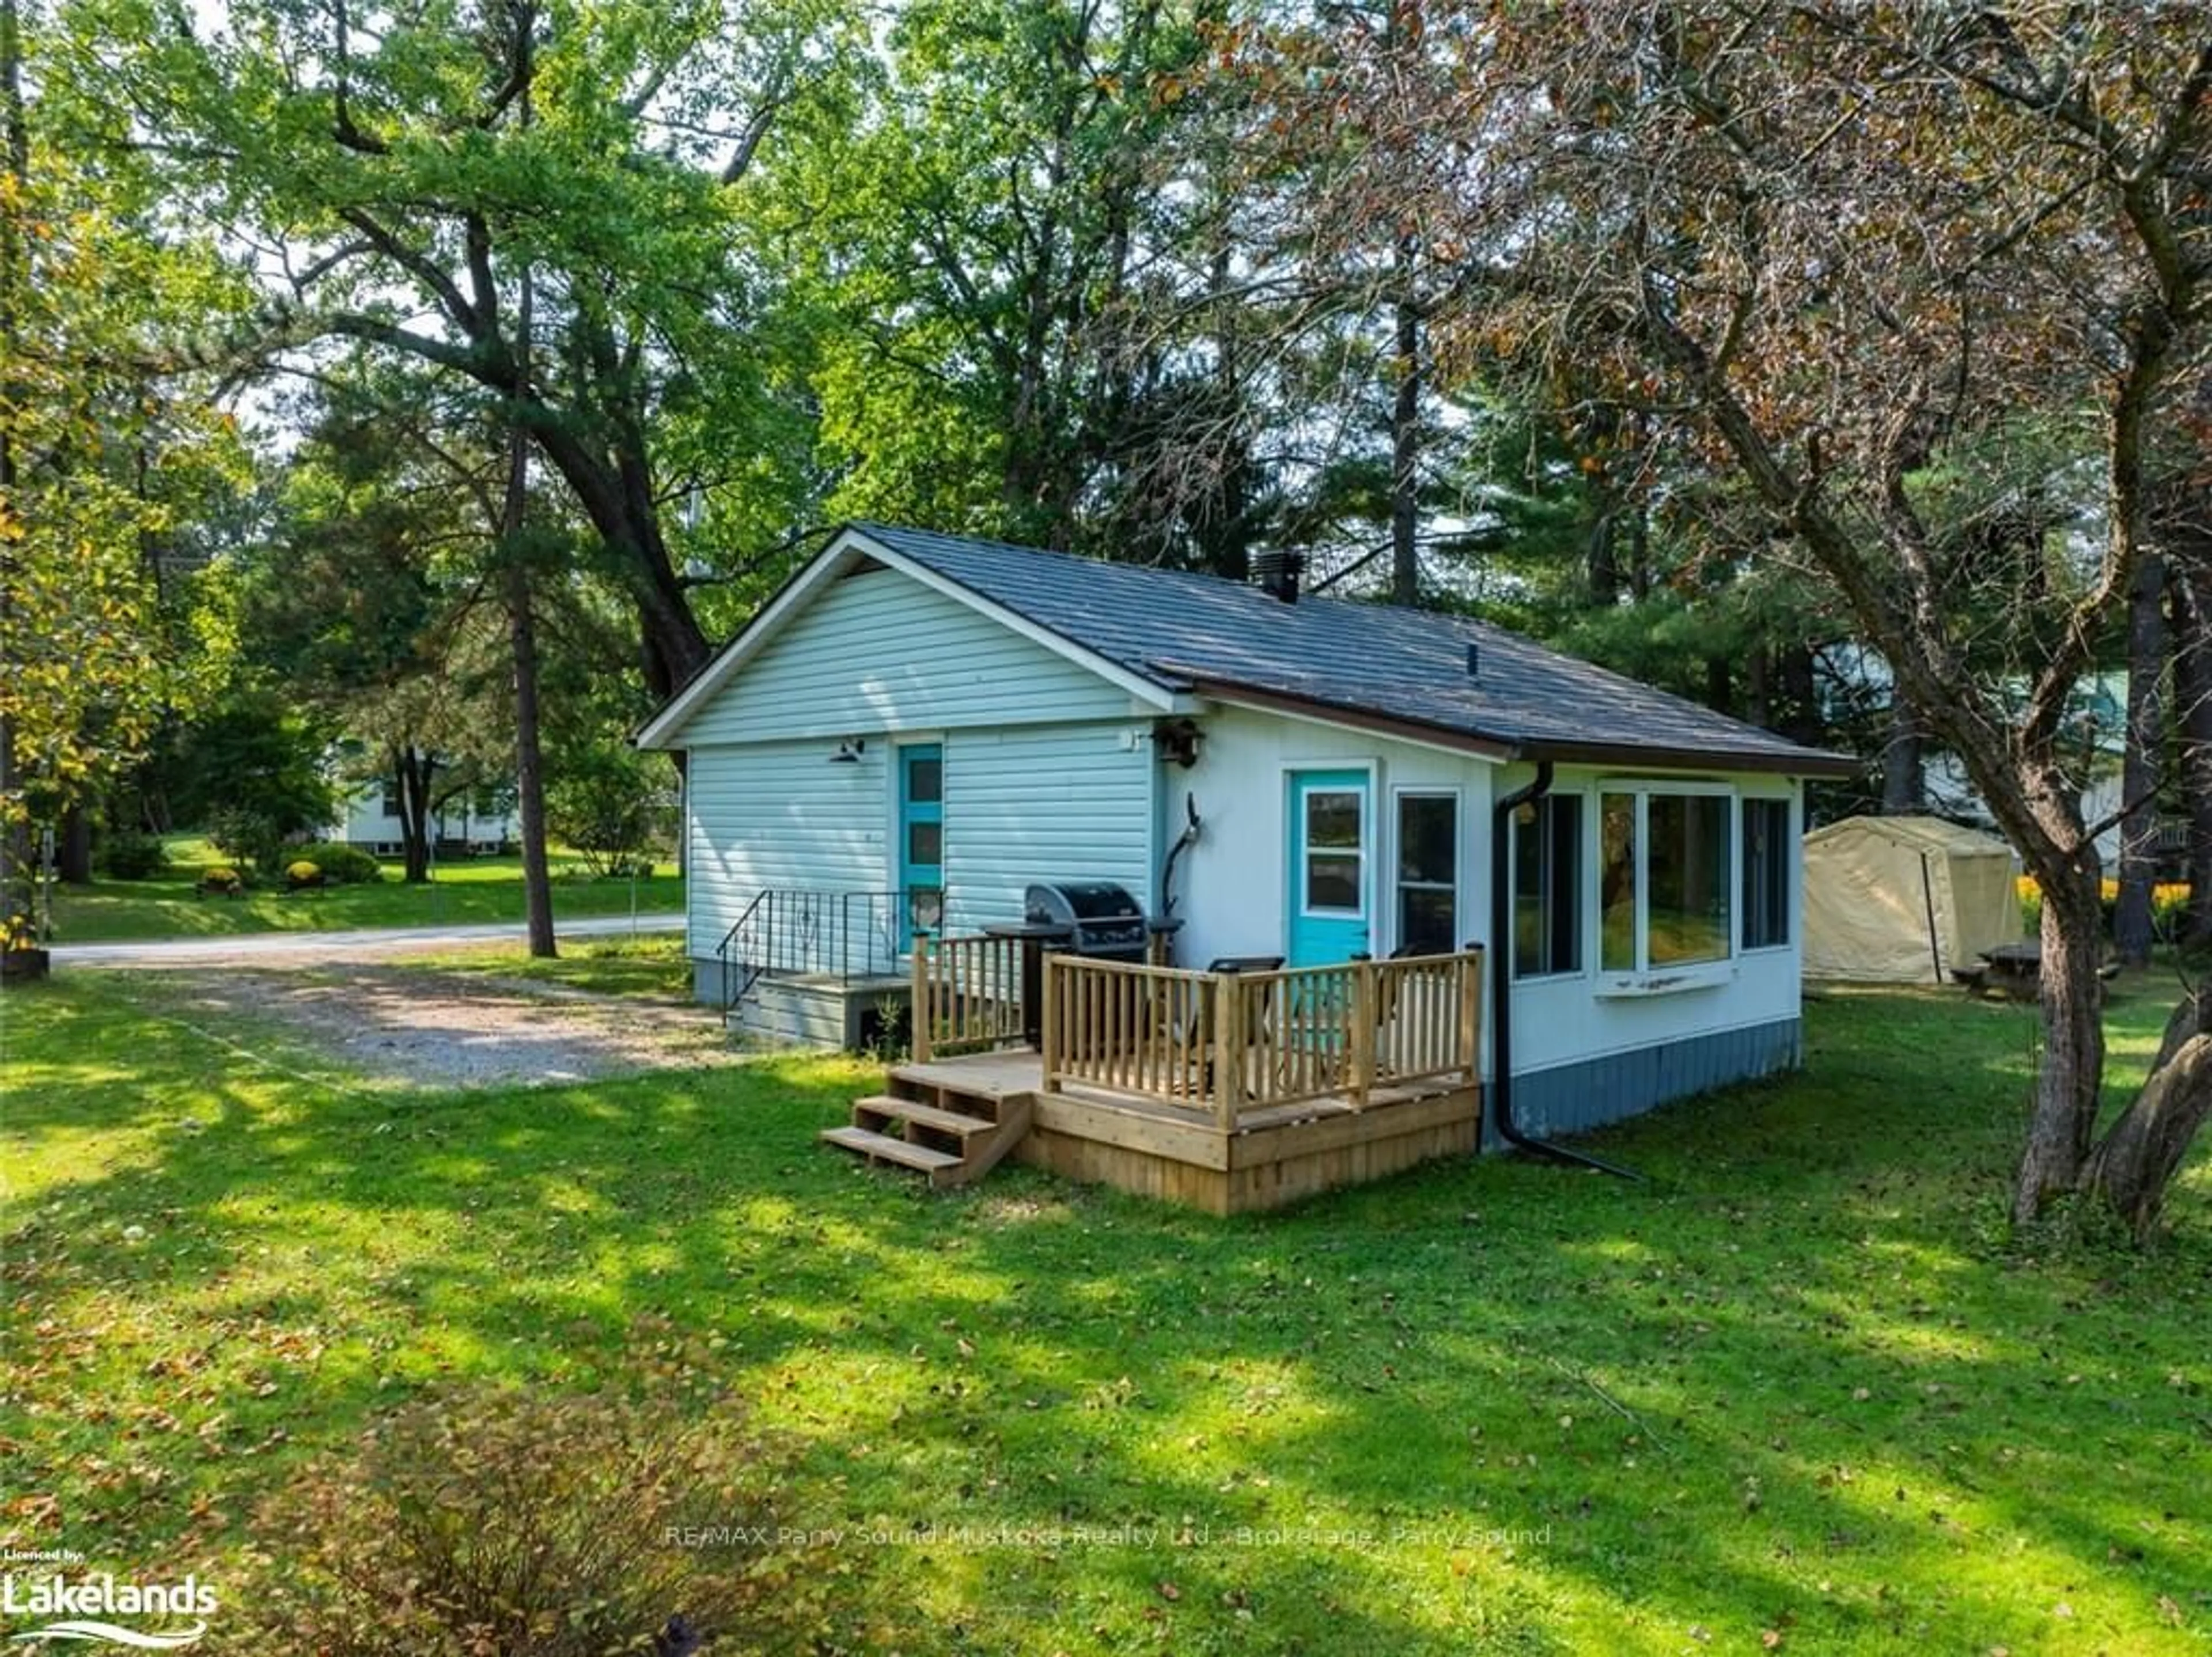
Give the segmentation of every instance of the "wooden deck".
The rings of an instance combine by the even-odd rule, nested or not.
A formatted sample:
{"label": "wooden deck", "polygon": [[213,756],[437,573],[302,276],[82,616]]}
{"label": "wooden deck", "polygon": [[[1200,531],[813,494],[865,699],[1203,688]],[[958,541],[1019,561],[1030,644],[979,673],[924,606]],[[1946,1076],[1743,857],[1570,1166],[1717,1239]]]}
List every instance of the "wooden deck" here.
{"label": "wooden deck", "polygon": [[885,1093],[856,1105],[854,1124],[824,1136],[861,1155],[923,1170],[934,1184],[965,1183],[1004,1155],[1060,1174],[1224,1214],[1270,1209],[1333,1188],[1382,1178],[1431,1158],[1476,1150],[1482,1106],[1474,1069],[1480,952],[1413,960],[1249,975],[1207,974],[1053,957],[1044,972],[1043,1051],[1009,1045],[951,1057],[932,1053],[945,1039],[1012,1040],[1024,1022],[1017,964],[1001,956],[964,967],[958,993],[918,987],[917,1005],[951,1009],[915,1030],[922,1057],[892,1069]]}

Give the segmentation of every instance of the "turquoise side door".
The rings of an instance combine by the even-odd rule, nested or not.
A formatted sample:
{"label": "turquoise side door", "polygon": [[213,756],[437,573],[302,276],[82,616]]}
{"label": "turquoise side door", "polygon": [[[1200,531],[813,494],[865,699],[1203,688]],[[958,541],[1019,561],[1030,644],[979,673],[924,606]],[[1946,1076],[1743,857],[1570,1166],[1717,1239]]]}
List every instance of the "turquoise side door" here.
{"label": "turquoise side door", "polygon": [[1364,771],[1300,771],[1289,773],[1287,805],[1288,867],[1286,958],[1291,966],[1336,964],[1371,951],[1371,856],[1373,832],[1370,777]]}
{"label": "turquoise side door", "polygon": [[898,889],[902,896],[900,929],[901,948],[909,947],[915,929],[934,931],[941,925],[943,905],[943,766],[941,746],[915,744],[898,748],[899,809]]}

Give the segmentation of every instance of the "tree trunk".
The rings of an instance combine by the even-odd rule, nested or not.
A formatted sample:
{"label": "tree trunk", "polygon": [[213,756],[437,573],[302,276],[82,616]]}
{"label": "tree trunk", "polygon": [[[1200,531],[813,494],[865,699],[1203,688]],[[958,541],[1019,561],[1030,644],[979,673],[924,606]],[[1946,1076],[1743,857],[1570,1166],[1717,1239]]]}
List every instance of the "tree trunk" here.
{"label": "tree trunk", "polygon": [[1815,661],[1812,649],[1801,643],[1784,645],[1777,654],[1778,720],[1775,728],[1791,740],[1814,746],[1823,746],[1828,734],[1822,714]]}
{"label": "tree trunk", "polygon": [[[539,672],[526,550],[523,544],[526,517],[529,454],[526,435],[520,423],[509,423],[508,462],[500,530],[500,555],[503,561],[514,673],[516,717],[516,771],[529,954],[548,959],[558,954],[551,905],[540,737]],[[526,262],[520,273],[516,337],[521,359],[517,387],[529,384],[534,285],[532,269]],[[533,115],[529,47],[525,44],[519,118],[526,129]],[[651,509],[649,490],[642,495],[649,515]]]}
{"label": "tree trunk", "polygon": [[2142,967],[2149,964],[2154,940],[2154,891],[2156,872],[2159,813],[2156,801],[2165,743],[2162,678],[2168,654],[2161,601],[2166,583],[2163,559],[2147,552],[2141,560],[2130,595],[2129,683],[2120,804],[2129,813],[2119,825],[2118,889],[2113,929],[2117,954],[2123,966]]}
{"label": "tree trunk", "polygon": [[1919,721],[1902,686],[1893,686],[1890,713],[1890,731],[1882,753],[1883,813],[1891,815],[1912,814],[1924,811],[1926,804],[1923,764],[1923,746]]}
{"label": "tree trunk", "polygon": [[2101,1142],[2082,1171],[2081,1188],[2099,1197],[2128,1227],[2137,1243],[2148,1243],[2155,1229],[2166,1194],[2195,1136],[2212,1116],[2212,991],[2201,984],[2186,995],[2169,1019],[2161,1047],[2143,1088]]}
{"label": "tree trunk", "polygon": [[[516,780],[520,822],[529,952],[535,958],[551,958],[558,954],[551,905],[542,765],[538,655],[528,570],[520,558],[511,557],[507,573],[507,594],[514,676],[516,723]],[[523,452],[518,444],[516,464],[520,468]]]}
{"label": "tree trunk", "polygon": [[1629,561],[1627,572],[1631,594],[1639,603],[1651,596],[1654,582],[1654,573],[1650,553],[1649,515],[1646,507],[1640,501],[1631,503],[1626,509],[1629,531]]}
{"label": "tree trunk", "polygon": [[1392,460],[1390,518],[1392,551],[1390,596],[1392,603],[1410,606],[1419,602],[1420,582],[1418,542],[1420,429],[1420,311],[1411,291],[1417,253],[1413,238],[1401,236],[1394,249],[1394,273],[1401,290],[1395,305],[1395,392],[1391,419]]}
{"label": "tree trunk", "polygon": [[1585,570],[1589,602],[1595,608],[1610,608],[1618,604],[1622,586],[1622,576],[1615,546],[1617,515],[1610,509],[1601,512],[1592,520],[1586,539]]}
{"label": "tree trunk", "polygon": [[81,803],[73,803],[66,808],[56,840],[56,875],[63,883],[88,886],[92,880],[92,824],[90,817]]}
{"label": "tree trunk", "polygon": [[391,758],[398,788],[401,832],[406,882],[419,885],[428,880],[433,851],[430,830],[431,789],[437,762],[410,744],[394,744]]}
{"label": "tree trunk", "polygon": [[2042,891],[2040,982],[2045,1047],[2036,1080],[2028,1136],[2017,1178],[2012,1215],[2016,1225],[2033,1221],[2047,1199],[2077,1187],[2094,1128],[2103,1063],[2100,966],[2102,926],[2098,873],[2093,856],[2083,867],[2034,869]]}
{"label": "tree trunk", "polygon": [[[2169,559],[2168,577],[2171,636],[2174,661],[2174,724],[2178,731],[2178,769],[2188,829],[2187,876],[2191,889],[2182,942],[2193,947],[2212,942],[2212,611],[2207,611],[2205,581],[2212,576],[2212,558],[2184,555]],[[2187,544],[2175,540],[2177,551]]]}
{"label": "tree trunk", "polygon": [[[0,923],[18,911],[28,913],[28,892],[21,891],[21,880],[30,862],[27,825],[15,811],[22,785],[13,718],[0,713]],[[21,21],[17,0],[0,0],[0,135],[9,180],[17,196],[27,187],[29,147],[22,83]],[[13,409],[24,393],[18,383],[20,356],[18,315],[19,271],[23,270],[22,213],[0,210],[0,405]],[[14,503],[19,478],[13,417],[0,417],[0,496]],[[17,556],[9,538],[0,537],[0,568],[11,569]]]}
{"label": "tree trunk", "polygon": [[[31,909],[29,875],[32,867],[27,822],[10,814],[0,814],[0,924],[17,913],[28,914]],[[12,718],[0,713],[0,800],[13,801],[20,787]]]}
{"label": "tree trunk", "polygon": [[1223,408],[1237,423],[1224,446],[1215,496],[1203,509],[1196,538],[1204,551],[1204,567],[1224,579],[1243,584],[1250,579],[1250,551],[1256,534],[1252,509],[1255,483],[1249,438],[1245,423],[1247,393],[1244,386],[1240,305],[1226,295],[1236,270],[1225,231],[1210,265],[1208,300],[1215,321],[1216,381]]}

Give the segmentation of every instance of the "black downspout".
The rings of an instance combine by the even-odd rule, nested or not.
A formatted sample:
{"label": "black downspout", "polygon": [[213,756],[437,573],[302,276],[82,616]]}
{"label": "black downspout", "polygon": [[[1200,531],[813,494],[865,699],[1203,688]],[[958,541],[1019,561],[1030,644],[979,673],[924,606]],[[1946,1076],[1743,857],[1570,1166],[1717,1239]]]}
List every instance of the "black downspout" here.
{"label": "black downspout", "polygon": [[1491,976],[1492,1075],[1489,1093],[1492,1124],[1507,1144],[1564,1162],[1587,1167],[1624,1179],[1642,1180],[1643,1175],[1523,1133],[1515,1124],[1512,1108],[1510,907],[1509,850],[1512,815],[1522,806],[1542,798],[1553,786],[1553,764],[1539,760],[1534,780],[1495,801],[1491,839]]}

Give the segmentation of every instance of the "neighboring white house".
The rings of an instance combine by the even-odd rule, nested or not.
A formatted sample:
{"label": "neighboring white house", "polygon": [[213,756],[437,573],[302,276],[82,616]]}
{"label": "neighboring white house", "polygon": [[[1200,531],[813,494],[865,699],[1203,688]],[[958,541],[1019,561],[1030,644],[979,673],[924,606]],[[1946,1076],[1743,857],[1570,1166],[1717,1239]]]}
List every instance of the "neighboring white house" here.
{"label": "neighboring white house", "polygon": [[[1255,586],[911,531],[848,527],[638,735],[641,746],[688,751],[689,948],[702,1000],[726,1001],[732,929],[780,900],[809,936],[887,973],[915,921],[957,933],[1023,920],[1025,886],[1051,880],[1114,882],[1179,922],[1176,962],[1279,956],[1295,965],[1492,941],[1492,838],[1504,832],[1510,958],[1512,1067],[1518,1118],[1531,1132],[1570,1132],[1799,1061],[1802,778],[1847,771],[1844,762],[1474,621],[1359,602],[1274,596]],[[1162,885],[1191,812],[1203,825]]]}
{"label": "neighboring white house", "polygon": [[[2069,698],[2066,734],[2061,748],[2070,751],[2074,772],[2081,780],[2080,807],[2085,825],[2101,828],[2094,839],[2103,872],[2108,877],[2117,874],[2122,836],[2118,818],[2123,805],[2128,674],[2123,670],[2086,675]],[[1996,832],[1996,819],[1955,753],[1941,750],[1929,753],[1923,765],[1922,783],[1928,810],[1936,815]],[[2179,860],[2185,843],[2180,831],[2161,821],[2161,856]]]}
{"label": "neighboring white house", "polygon": [[[396,777],[386,777],[361,784],[343,801],[342,814],[333,824],[334,837],[380,856],[401,855],[404,844],[399,786]],[[470,854],[494,854],[519,838],[519,819],[511,806],[486,811],[471,808],[480,792],[471,789],[459,793],[430,815],[432,841],[441,848],[465,849]]]}

